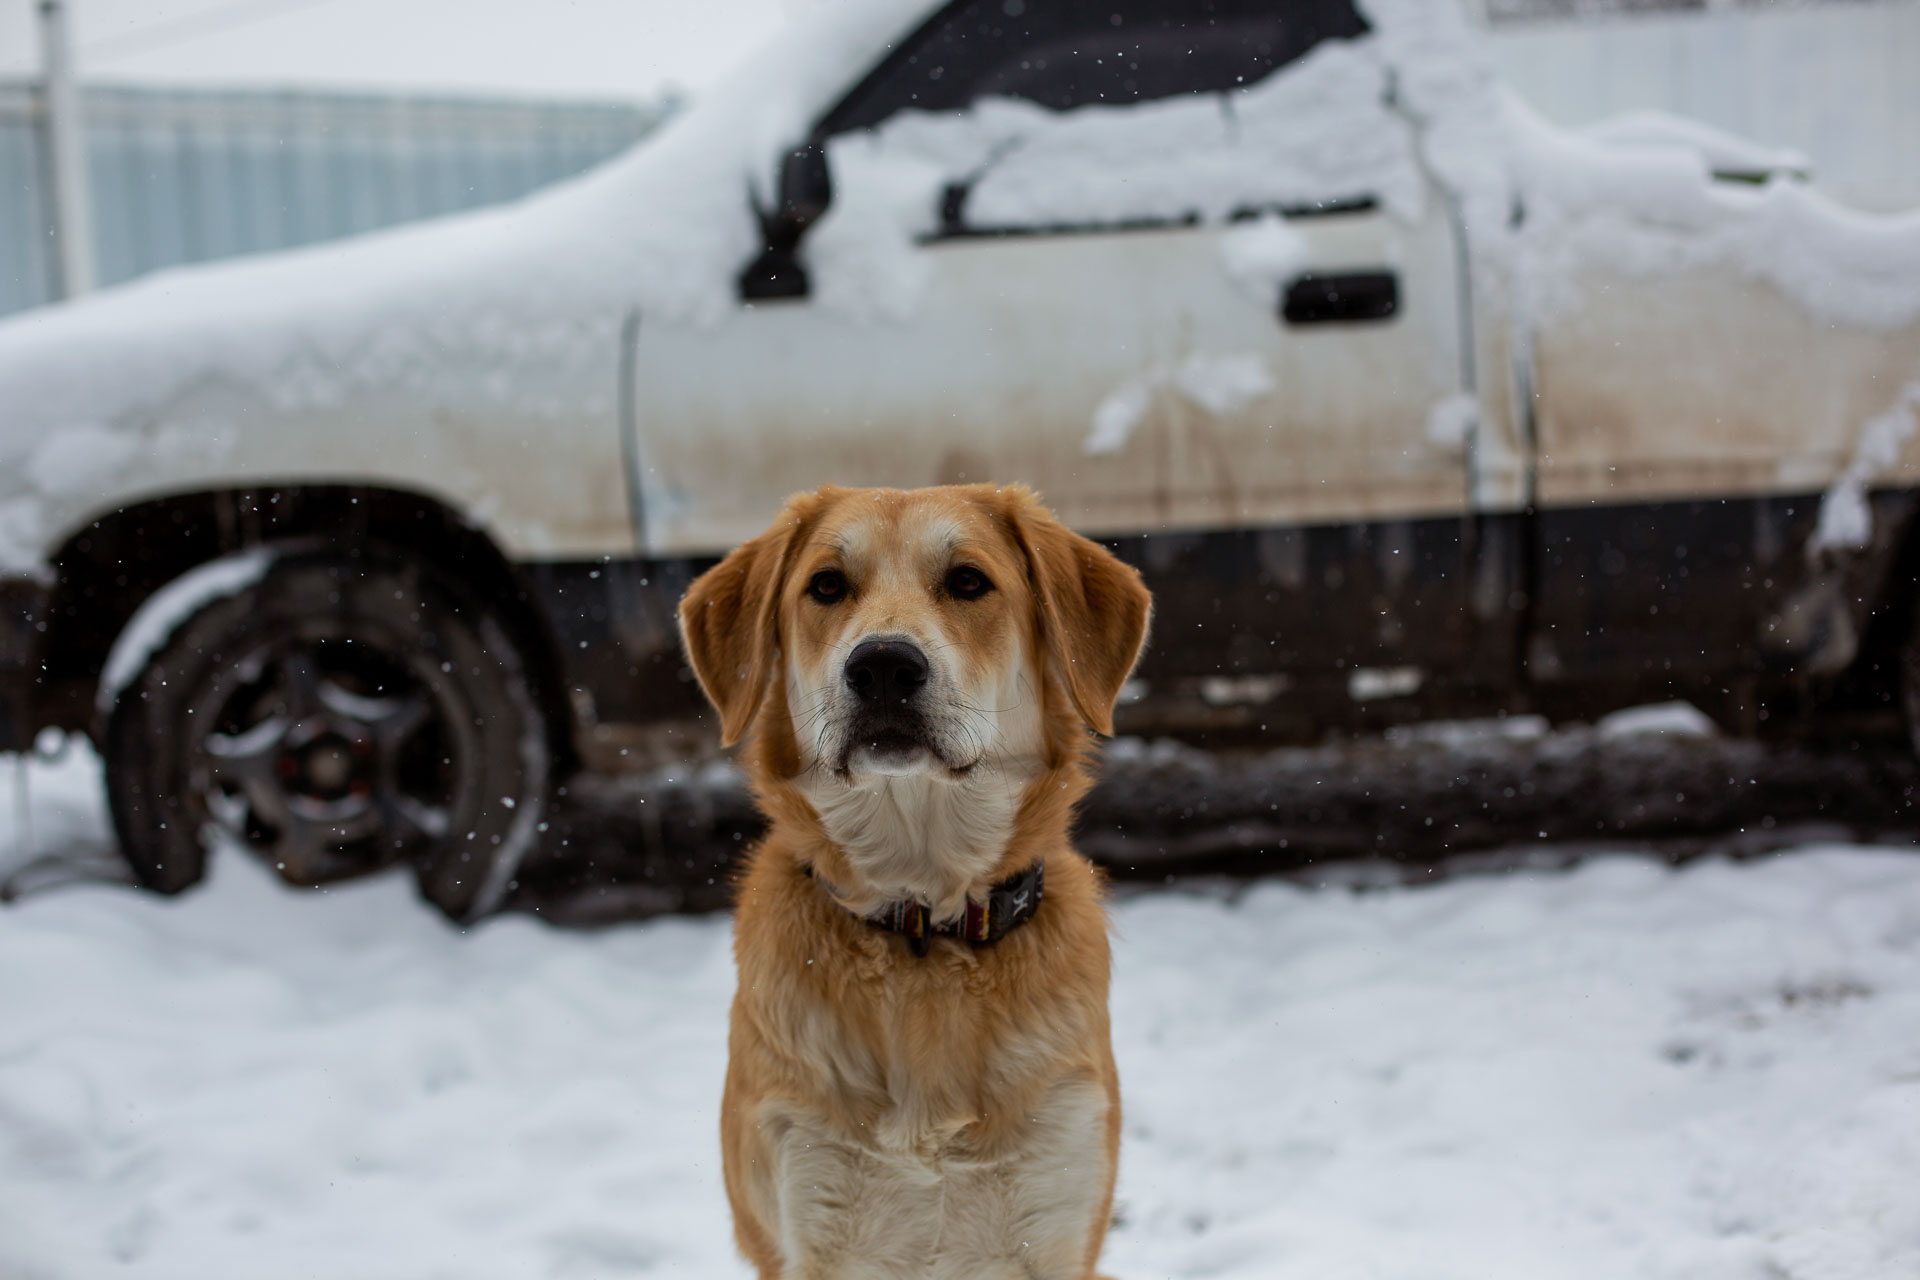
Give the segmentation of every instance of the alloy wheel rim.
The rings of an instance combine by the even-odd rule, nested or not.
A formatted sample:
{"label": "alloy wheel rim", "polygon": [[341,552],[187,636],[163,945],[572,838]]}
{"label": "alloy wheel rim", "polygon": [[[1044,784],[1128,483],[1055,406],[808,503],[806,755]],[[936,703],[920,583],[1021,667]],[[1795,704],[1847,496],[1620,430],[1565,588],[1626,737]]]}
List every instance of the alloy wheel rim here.
{"label": "alloy wheel rim", "polygon": [[414,648],[335,623],[291,628],[256,642],[240,659],[219,668],[190,705],[189,793],[200,818],[265,860],[286,879],[303,884],[318,884],[407,859],[447,837],[476,813],[476,736],[448,667]]}

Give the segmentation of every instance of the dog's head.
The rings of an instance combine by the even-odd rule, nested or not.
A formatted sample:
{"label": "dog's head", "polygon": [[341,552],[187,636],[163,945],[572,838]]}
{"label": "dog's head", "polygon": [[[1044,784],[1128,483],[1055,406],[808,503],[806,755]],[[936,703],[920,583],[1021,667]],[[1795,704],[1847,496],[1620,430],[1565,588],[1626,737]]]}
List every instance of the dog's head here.
{"label": "dog's head", "polygon": [[924,775],[954,781],[1022,759],[1042,764],[1084,725],[1111,734],[1113,705],[1145,642],[1150,599],[1137,574],[1100,546],[1067,530],[1024,486],[971,485],[905,490],[828,488],[794,497],[768,531],[741,546],[694,583],[679,607],[682,630],[693,671],[720,714],[724,745],[754,729],[776,774],[792,776],[811,770],[843,780]]}

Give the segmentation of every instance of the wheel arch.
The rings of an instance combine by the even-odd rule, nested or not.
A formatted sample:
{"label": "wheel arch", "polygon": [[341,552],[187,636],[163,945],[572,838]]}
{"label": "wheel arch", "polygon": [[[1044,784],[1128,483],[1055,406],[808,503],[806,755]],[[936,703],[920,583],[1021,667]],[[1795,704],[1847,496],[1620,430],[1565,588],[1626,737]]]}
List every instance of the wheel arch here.
{"label": "wheel arch", "polygon": [[494,609],[522,654],[536,698],[546,713],[557,776],[576,765],[575,720],[554,630],[538,608],[523,571],[509,560],[492,537],[445,502],[429,494],[379,486],[299,483],[192,491],[156,496],[97,515],[70,533],[48,557],[53,579],[46,604],[39,694],[33,713],[34,727],[92,732],[94,692],[108,654],[126,624],[158,589],[201,564],[255,545],[297,539],[332,544],[349,556],[379,544],[420,557],[483,605]]}

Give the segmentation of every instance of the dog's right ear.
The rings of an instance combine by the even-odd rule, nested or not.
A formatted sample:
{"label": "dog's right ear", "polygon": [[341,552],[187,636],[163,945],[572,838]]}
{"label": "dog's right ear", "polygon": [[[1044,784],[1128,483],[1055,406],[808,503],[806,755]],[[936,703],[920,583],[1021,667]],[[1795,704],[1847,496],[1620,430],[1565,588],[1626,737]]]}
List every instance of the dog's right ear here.
{"label": "dog's right ear", "polygon": [[779,654],[778,594],[799,529],[810,520],[804,500],[791,500],[772,529],[741,545],[692,583],[678,609],[683,644],[701,688],[721,715],[721,746],[731,746],[742,738],[754,720]]}

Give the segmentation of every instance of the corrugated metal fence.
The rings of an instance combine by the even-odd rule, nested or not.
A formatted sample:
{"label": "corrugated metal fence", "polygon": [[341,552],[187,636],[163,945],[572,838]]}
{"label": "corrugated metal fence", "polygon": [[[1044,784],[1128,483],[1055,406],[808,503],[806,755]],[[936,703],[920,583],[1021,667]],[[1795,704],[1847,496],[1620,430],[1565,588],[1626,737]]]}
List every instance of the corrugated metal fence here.
{"label": "corrugated metal fence", "polygon": [[[315,93],[88,88],[84,101],[98,273],[106,285],[170,265],[298,245],[509,199],[585,169],[629,147],[663,117],[669,107],[564,104]],[[38,93],[29,85],[0,83],[0,315],[50,300],[55,275]]]}

